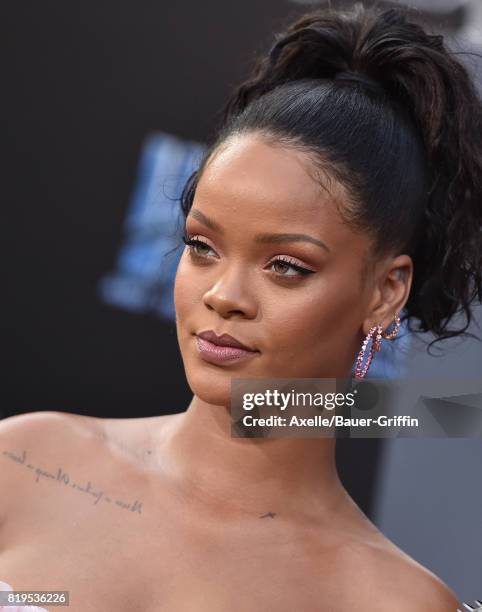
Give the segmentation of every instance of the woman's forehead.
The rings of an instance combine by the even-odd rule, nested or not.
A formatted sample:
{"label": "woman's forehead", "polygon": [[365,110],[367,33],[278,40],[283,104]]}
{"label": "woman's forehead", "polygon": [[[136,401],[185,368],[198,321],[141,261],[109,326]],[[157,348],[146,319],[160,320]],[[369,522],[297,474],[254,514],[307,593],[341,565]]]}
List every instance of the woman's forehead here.
{"label": "woman's forehead", "polygon": [[336,181],[330,181],[329,186],[315,179],[313,162],[307,153],[287,147],[273,146],[258,135],[245,135],[235,137],[215,152],[204,169],[198,183],[195,201],[198,207],[208,203],[218,209],[217,203],[221,203],[220,212],[227,214],[236,212],[240,214],[247,213],[262,218],[268,213],[291,219],[295,216],[314,219],[336,211],[335,202],[339,205],[344,196],[343,189]]}

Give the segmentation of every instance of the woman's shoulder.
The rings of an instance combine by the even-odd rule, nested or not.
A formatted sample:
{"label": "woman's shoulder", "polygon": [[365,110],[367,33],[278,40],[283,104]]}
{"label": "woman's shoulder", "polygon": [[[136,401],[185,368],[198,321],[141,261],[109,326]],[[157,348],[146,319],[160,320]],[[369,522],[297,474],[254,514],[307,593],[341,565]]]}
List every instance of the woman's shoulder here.
{"label": "woman's shoulder", "polygon": [[78,444],[79,440],[85,443],[98,437],[99,426],[93,418],[80,415],[55,411],[41,411],[18,414],[0,420],[0,490],[10,492],[10,494],[2,497],[0,509],[0,518],[4,516],[7,510],[15,507],[16,500],[22,499],[26,489],[30,486],[32,477],[30,472],[35,472],[35,466],[39,459],[47,463],[51,460],[55,460],[58,456],[69,457],[76,449],[89,444]]}
{"label": "woman's shoulder", "polygon": [[454,592],[433,572],[419,563],[382,535],[383,537],[357,542],[350,546],[344,560],[347,579],[353,598],[350,604],[361,610],[367,609],[373,612],[440,612],[455,612],[462,607]]}
{"label": "woman's shoulder", "polygon": [[70,450],[75,453],[79,454],[79,445],[71,443],[80,440],[84,442],[92,441],[105,446],[111,444],[124,449],[133,449],[147,444],[151,439],[153,431],[160,432],[177,414],[169,414],[151,417],[121,418],[102,418],[58,411],[41,411],[37,412],[29,412],[11,416],[0,420],[0,460],[18,451],[29,449],[32,451],[44,449],[57,454],[61,451],[64,455]]}
{"label": "woman's shoulder", "polygon": [[0,443],[5,443],[10,440],[15,441],[23,440],[36,441],[40,443],[44,440],[52,438],[60,429],[66,433],[84,431],[85,433],[92,432],[100,426],[95,422],[99,420],[93,417],[58,411],[40,411],[36,412],[30,412],[13,415],[0,420]]}
{"label": "woman's shoulder", "polygon": [[66,452],[70,449],[78,448],[78,445],[72,445],[73,439],[81,439],[85,442],[90,439],[99,438],[102,429],[100,423],[101,419],[82,415],[57,411],[40,411],[17,414],[0,420],[0,459],[4,468],[9,459],[13,462],[19,453],[21,459],[29,452],[42,452],[52,455],[60,450]]}

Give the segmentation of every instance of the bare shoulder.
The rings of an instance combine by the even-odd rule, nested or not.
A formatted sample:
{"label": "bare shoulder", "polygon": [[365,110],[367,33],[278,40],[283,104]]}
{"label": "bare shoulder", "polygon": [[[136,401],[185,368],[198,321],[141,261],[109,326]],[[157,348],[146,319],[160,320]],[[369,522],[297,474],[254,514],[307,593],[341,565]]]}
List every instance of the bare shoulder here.
{"label": "bare shoulder", "polygon": [[98,436],[99,427],[95,419],[90,417],[57,411],[26,412],[0,420],[0,490],[14,492],[15,494],[3,496],[0,505],[0,517],[4,516],[8,509],[12,509],[15,499],[22,498],[24,488],[30,481],[25,468],[31,466],[30,459],[40,456],[47,458],[60,454],[65,456],[79,449],[82,444]]}
{"label": "bare shoulder", "polygon": [[379,612],[455,612],[462,607],[454,592],[437,576],[384,537],[378,540],[362,543],[358,542],[348,547],[346,568],[347,574],[346,583],[350,585],[349,589],[353,594],[351,605],[357,605],[356,609],[362,611]]}
{"label": "bare shoulder", "polygon": [[42,444],[54,441],[60,443],[62,439],[57,438],[61,432],[66,435],[78,433],[84,433],[84,435],[94,435],[99,428],[98,423],[99,419],[81,415],[57,411],[41,411],[24,413],[5,418],[0,421],[0,450],[5,450],[5,445],[21,442],[27,442],[31,444]]}

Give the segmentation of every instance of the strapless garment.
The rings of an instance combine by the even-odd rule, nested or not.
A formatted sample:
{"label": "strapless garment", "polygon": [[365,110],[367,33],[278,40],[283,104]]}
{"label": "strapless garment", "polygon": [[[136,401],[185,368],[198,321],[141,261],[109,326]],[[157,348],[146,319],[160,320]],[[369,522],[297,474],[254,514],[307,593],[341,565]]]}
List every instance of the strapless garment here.
{"label": "strapless garment", "polygon": [[[7,605],[9,606],[0,605],[0,612],[48,612],[47,609],[41,607],[28,605],[15,606]],[[12,591],[14,590],[12,586],[5,582],[0,581],[0,591]]]}

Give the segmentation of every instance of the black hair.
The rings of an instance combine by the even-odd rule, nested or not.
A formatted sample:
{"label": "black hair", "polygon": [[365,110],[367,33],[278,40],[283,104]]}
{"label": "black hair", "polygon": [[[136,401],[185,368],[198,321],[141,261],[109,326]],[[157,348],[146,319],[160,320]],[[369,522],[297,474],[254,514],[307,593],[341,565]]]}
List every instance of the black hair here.
{"label": "black hair", "polygon": [[[224,108],[222,123],[197,169],[186,182],[180,199],[184,218],[189,214],[202,171],[213,152],[232,135],[260,132],[270,143],[307,152],[322,175],[325,186],[332,177],[344,186],[349,198],[340,213],[353,227],[366,231],[372,239],[371,260],[389,253],[411,255],[414,267],[411,291],[402,315],[410,331],[433,332],[436,341],[464,334],[471,321],[471,304],[476,298],[482,302],[482,231],[482,140],[481,101],[466,68],[446,46],[442,36],[429,33],[408,18],[405,8],[382,9],[357,3],[349,10],[323,8],[304,14],[277,36],[271,50],[257,59],[250,78],[237,87]],[[461,329],[448,329],[448,323],[458,311],[464,311],[467,321]],[[355,74],[354,79],[335,77],[341,72]],[[420,324],[417,330],[410,324],[414,319]]]}

